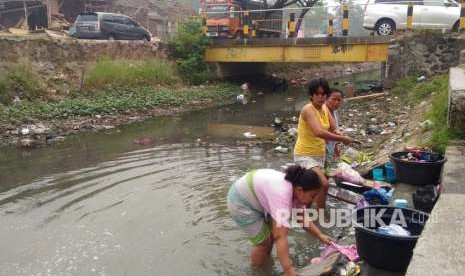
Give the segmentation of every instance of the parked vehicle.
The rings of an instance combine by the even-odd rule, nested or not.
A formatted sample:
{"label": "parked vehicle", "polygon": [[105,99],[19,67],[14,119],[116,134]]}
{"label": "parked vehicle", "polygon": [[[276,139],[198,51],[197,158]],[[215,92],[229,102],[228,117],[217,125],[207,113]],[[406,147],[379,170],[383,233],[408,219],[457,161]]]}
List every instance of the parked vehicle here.
{"label": "parked vehicle", "polygon": [[114,40],[118,39],[133,40],[142,40],[151,41],[152,37],[151,33],[135,21],[126,15],[112,13],[93,12],[87,13],[79,14],[70,30],[70,36],[82,39],[105,39]]}
{"label": "parked vehicle", "polygon": [[[243,36],[243,31],[242,27],[245,23],[246,18],[242,11],[246,11],[261,10],[265,7],[263,2],[253,1],[227,0],[204,0],[202,3],[202,8],[201,12],[206,11],[207,19],[207,35],[210,37],[235,38]],[[257,37],[280,37],[283,27],[283,11],[270,11],[268,12],[250,12],[248,20],[249,32],[251,32],[252,26],[252,22],[256,21],[256,33]]]}
{"label": "parked vehicle", "polygon": [[459,26],[460,10],[460,5],[453,0],[416,0],[412,1],[404,0],[371,0],[367,5],[365,9],[363,28],[370,30],[374,30],[380,35],[391,35],[394,31],[407,28],[407,11],[409,2],[413,3],[413,20],[412,29],[444,29],[457,31]]}

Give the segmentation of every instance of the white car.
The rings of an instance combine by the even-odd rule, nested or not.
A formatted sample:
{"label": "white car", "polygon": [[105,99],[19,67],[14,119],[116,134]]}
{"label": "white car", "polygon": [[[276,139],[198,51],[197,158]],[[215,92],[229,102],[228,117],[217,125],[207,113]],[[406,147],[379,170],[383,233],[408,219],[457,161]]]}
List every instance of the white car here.
{"label": "white car", "polygon": [[456,2],[452,0],[414,0],[410,1],[404,0],[370,0],[365,9],[363,27],[369,30],[374,30],[380,35],[391,35],[396,30],[407,28],[407,11],[409,1],[413,4],[412,24],[413,29],[437,29],[458,30],[460,14],[460,5]]}

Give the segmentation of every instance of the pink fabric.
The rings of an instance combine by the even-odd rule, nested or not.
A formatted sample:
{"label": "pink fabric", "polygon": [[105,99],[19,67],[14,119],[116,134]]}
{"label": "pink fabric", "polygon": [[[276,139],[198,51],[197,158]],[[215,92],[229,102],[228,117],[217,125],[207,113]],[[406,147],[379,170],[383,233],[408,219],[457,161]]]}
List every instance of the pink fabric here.
{"label": "pink fabric", "polygon": [[273,219],[281,226],[290,227],[290,223],[289,223],[291,212],[293,205],[293,189],[291,183],[284,179],[284,173],[270,169],[260,169],[254,172],[253,183],[255,193],[266,214],[270,214]]}
{"label": "pink fabric", "polygon": [[320,257],[312,258],[311,261],[312,264],[315,264],[319,263],[324,260],[329,256],[336,252],[339,252],[348,258],[349,260],[354,262],[359,260],[359,256],[357,250],[356,245],[344,246],[339,245],[333,242],[330,243],[330,244],[326,246],[322,253],[321,252]]}
{"label": "pink fabric", "polygon": [[334,253],[338,252],[339,251],[335,247],[331,245],[327,245],[320,255],[320,257],[318,257],[312,258],[310,262],[313,264],[315,264],[319,263],[324,260],[328,257]]}

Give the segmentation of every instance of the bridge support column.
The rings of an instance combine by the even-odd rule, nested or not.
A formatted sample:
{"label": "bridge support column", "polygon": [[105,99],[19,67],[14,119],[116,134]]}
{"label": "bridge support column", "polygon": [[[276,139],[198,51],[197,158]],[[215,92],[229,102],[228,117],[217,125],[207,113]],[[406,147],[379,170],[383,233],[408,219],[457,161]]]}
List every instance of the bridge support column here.
{"label": "bridge support column", "polygon": [[249,62],[251,63],[216,63],[213,65],[215,70],[218,77],[233,77],[245,75],[250,75],[257,74],[265,72],[266,63]]}
{"label": "bridge support column", "polygon": [[388,78],[388,69],[387,62],[381,62],[380,72],[380,76],[381,82],[382,82],[384,86],[386,82],[386,81]]}

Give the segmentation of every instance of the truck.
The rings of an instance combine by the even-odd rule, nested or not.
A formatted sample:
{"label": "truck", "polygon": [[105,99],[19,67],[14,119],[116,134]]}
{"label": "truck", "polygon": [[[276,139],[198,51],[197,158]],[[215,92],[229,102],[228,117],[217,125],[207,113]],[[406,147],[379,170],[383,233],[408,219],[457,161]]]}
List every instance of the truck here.
{"label": "truck", "polygon": [[[200,13],[206,17],[207,36],[214,38],[239,38],[244,36],[243,27],[246,23],[249,27],[249,36],[251,33],[253,27],[257,37],[273,37],[280,38],[283,30],[283,10],[273,10],[267,11],[266,7],[262,2],[247,0],[202,0]],[[249,11],[248,16],[245,12]]]}

